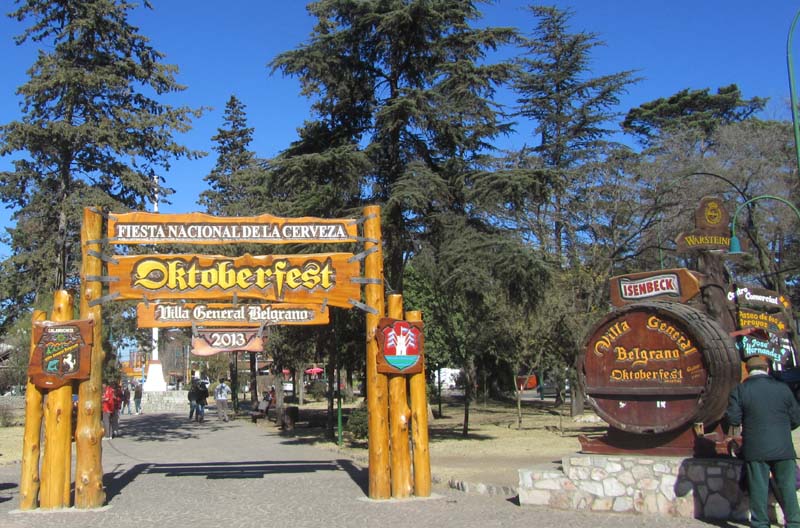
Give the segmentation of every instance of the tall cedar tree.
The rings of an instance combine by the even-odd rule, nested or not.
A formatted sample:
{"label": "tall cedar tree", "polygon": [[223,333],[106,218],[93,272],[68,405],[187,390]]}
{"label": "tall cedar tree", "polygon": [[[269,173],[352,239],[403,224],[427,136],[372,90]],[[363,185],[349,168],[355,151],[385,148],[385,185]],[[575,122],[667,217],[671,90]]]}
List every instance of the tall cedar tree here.
{"label": "tall cedar tree", "polygon": [[0,127],[0,154],[26,153],[14,161],[14,170],[2,173],[0,199],[12,210],[16,227],[8,230],[12,256],[0,263],[0,295],[4,309],[0,326],[5,327],[41,295],[48,297],[53,290],[77,285],[80,253],[79,232],[83,206],[97,205],[117,210],[142,209],[159,194],[165,195],[172,191],[162,187],[160,171],[168,171],[171,158],[200,156],[175,142],[172,134],[189,130],[191,119],[202,111],[162,104],[152,97],[185,89],[175,81],[177,67],[160,63],[162,57],[126,18],[133,5],[121,0],[17,0],[18,7],[10,16],[21,22],[29,19],[32,23],[16,40],[18,46],[30,41],[40,45],[39,55],[29,71],[30,79],[16,91],[22,98],[23,118]]}
{"label": "tall cedar tree", "polygon": [[[590,166],[619,148],[608,139],[611,131],[608,127],[617,116],[614,109],[619,103],[619,97],[636,79],[631,70],[593,77],[590,73],[590,54],[595,47],[602,45],[595,34],[583,32],[573,33],[568,32],[572,12],[554,7],[530,6],[529,11],[537,21],[532,37],[523,39],[522,46],[525,52],[517,61],[518,72],[514,83],[520,115],[533,121],[538,140],[531,150],[539,164],[538,170],[545,175],[541,180],[551,185],[550,203],[521,211],[525,224],[531,228],[530,238],[552,257],[561,271],[556,277],[551,295],[564,298],[560,306],[572,308],[572,313],[554,314],[547,333],[533,336],[536,341],[558,343],[559,358],[545,358],[553,365],[570,366],[580,347],[580,330],[564,333],[563,320],[577,321],[593,308],[586,303],[588,290],[595,287],[594,281],[586,281],[581,277],[584,263],[581,254],[581,246],[590,242],[580,238],[578,230],[586,196],[593,185]],[[578,391],[573,400],[573,415],[582,412],[582,394]],[[555,368],[556,381],[562,383],[563,368]],[[571,284],[572,291],[557,285]]]}
{"label": "tall cedar tree", "polygon": [[[495,85],[508,75],[508,66],[485,64],[486,52],[512,39],[513,30],[505,28],[474,29],[469,24],[480,16],[475,2],[404,0],[363,1],[359,0],[323,0],[309,4],[308,10],[318,21],[308,44],[282,54],[272,62],[272,67],[300,79],[304,94],[314,98],[313,109],[320,119],[305,126],[302,139],[289,154],[303,153],[329,165],[332,160],[361,176],[358,181],[349,180],[348,191],[365,202],[383,206],[383,232],[386,245],[387,278],[394,291],[401,291],[403,271],[408,256],[412,255],[429,210],[465,206],[458,192],[452,194],[450,185],[466,178],[463,163],[472,164],[491,139],[507,129],[499,121],[491,99]],[[295,183],[303,189],[300,172],[294,171]]]}
{"label": "tall cedar tree", "polygon": [[619,97],[629,85],[637,81],[632,72],[627,71],[594,77],[589,77],[590,53],[594,48],[603,44],[593,33],[568,33],[568,25],[573,12],[552,7],[530,6],[529,10],[538,21],[531,38],[522,40],[526,53],[517,60],[519,71],[515,81],[515,89],[518,94],[519,114],[534,121],[539,143],[532,149],[540,158],[545,169],[550,171],[555,190],[549,212],[551,229],[549,233],[535,233],[539,243],[551,250],[559,262],[563,262],[565,246],[575,242],[569,220],[569,196],[584,184],[578,172],[581,165],[599,158],[609,146],[607,125],[616,115],[613,109],[619,102]]}

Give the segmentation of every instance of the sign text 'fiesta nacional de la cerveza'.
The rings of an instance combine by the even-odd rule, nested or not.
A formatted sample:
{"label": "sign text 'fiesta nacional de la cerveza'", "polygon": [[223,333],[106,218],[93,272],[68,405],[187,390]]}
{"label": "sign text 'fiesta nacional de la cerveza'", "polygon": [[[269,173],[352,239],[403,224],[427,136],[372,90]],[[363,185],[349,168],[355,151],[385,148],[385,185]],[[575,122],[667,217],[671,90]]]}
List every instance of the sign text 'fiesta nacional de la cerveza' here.
{"label": "sign text 'fiesta nacional de la cerveza'", "polygon": [[109,240],[117,244],[161,244],[165,243],[202,244],[261,243],[274,244],[305,243],[341,243],[357,241],[357,225],[354,219],[325,219],[306,217],[288,219],[267,215],[251,217],[216,217],[201,213],[167,214],[135,212],[122,214],[114,214],[109,217],[108,228]]}

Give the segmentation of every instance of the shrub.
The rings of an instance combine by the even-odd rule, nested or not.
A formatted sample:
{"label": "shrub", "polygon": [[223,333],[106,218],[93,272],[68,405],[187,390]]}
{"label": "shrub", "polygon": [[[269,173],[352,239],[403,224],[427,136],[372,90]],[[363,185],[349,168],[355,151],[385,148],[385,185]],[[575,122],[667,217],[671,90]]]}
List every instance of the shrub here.
{"label": "shrub", "polygon": [[327,387],[327,382],[320,380],[315,380],[310,383],[307,389],[308,394],[316,400],[321,400],[326,398],[328,386]]}
{"label": "shrub", "polygon": [[351,411],[348,417],[346,425],[346,430],[352,434],[354,438],[362,439],[368,437],[368,413],[365,403],[363,403]]}

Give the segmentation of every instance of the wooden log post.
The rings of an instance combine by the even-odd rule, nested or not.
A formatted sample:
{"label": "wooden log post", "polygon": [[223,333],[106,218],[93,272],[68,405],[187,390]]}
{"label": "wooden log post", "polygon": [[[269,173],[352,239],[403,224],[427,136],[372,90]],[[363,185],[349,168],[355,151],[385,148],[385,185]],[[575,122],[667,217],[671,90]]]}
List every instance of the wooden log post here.
{"label": "wooden log post", "polygon": [[102,439],[103,435],[101,402],[102,368],[105,355],[102,345],[102,310],[99,304],[92,306],[92,302],[100,298],[102,294],[102,284],[98,281],[86,279],[102,276],[102,262],[97,256],[101,250],[99,241],[102,237],[102,216],[92,208],[84,208],[81,234],[82,254],[80,309],[80,319],[93,319],[94,323],[90,378],[79,383],[79,404],[75,437],[76,447],[75,494],[74,504],[76,508],[83,509],[99,508],[104,505],[106,497],[103,485],[102,450]]}
{"label": "wooden log post", "polygon": [[[411,414],[407,401],[406,375],[400,374],[391,374],[388,381],[389,391],[389,415],[391,450],[391,486],[393,498],[409,498],[412,492],[411,477],[411,461],[409,449],[409,425]],[[393,294],[388,297],[388,318],[403,320],[403,296],[398,294]]]}
{"label": "wooden log post", "polygon": [[[428,405],[425,367],[423,362],[423,367],[421,372],[410,375],[409,385],[411,408],[413,456],[414,495],[418,497],[429,497],[431,493],[431,477],[429,443],[428,414]],[[422,322],[422,311],[407,311],[405,317],[408,322]]]}
{"label": "wooden log post", "polygon": [[[67,383],[61,387],[48,391],[44,408],[45,440],[40,497],[40,507],[44,509],[54,509],[68,507],[70,502],[69,492],[71,479],[72,383]],[[54,293],[54,305],[50,320],[57,322],[73,320],[73,296],[64,289]]]}
{"label": "wooden log post", "polygon": [[[20,494],[19,510],[30,510],[38,507],[38,498],[40,486],[39,467],[40,460],[44,394],[42,390],[35,386],[28,376],[26,385],[25,400],[25,421],[23,437],[23,449],[21,465]],[[46,313],[41,310],[34,310],[32,318],[32,326],[37,321],[45,321]],[[32,356],[36,345],[33,339],[33,331],[31,337],[30,353]]]}
{"label": "wooden log post", "polygon": [[365,220],[364,225],[365,251],[373,251],[365,257],[364,276],[368,279],[374,279],[374,283],[365,284],[365,303],[373,310],[366,314],[366,376],[368,419],[369,483],[369,497],[373,499],[388,499],[391,495],[389,458],[388,393],[387,375],[377,373],[377,363],[378,345],[375,337],[379,320],[385,315],[383,280],[383,258],[381,236],[381,221],[380,208],[376,206],[369,206],[364,209]]}

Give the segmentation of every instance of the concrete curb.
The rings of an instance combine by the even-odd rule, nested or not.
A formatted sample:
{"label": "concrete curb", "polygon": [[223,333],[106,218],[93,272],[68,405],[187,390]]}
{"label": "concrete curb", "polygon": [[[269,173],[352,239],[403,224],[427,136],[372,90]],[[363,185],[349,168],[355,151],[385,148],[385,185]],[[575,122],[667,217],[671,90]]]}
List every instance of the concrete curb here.
{"label": "concrete curb", "polygon": [[[455,478],[448,478],[447,483],[449,488],[466,493],[471,493],[492,496],[511,498],[518,496],[518,489],[514,486],[501,485],[486,483],[475,483]],[[437,483],[445,481],[441,477],[433,476],[432,480]]]}

